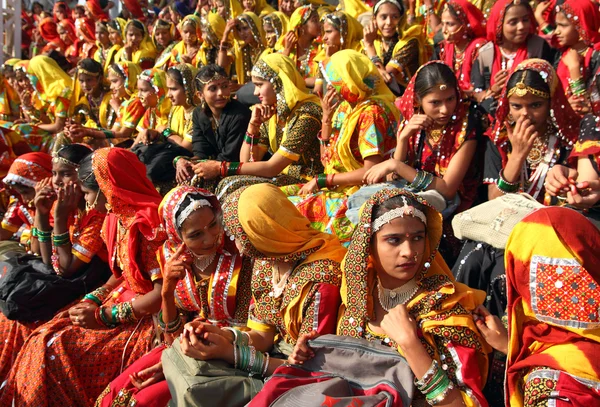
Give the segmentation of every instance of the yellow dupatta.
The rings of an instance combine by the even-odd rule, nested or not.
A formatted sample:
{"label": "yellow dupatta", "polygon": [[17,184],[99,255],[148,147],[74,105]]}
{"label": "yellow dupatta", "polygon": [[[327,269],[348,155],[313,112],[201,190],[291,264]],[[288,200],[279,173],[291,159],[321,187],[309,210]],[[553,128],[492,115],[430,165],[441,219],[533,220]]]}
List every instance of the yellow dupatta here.
{"label": "yellow dupatta", "polygon": [[[143,33],[143,37],[138,50],[133,53],[131,62],[133,62],[141,65],[145,61],[149,60],[154,61],[157,56],[157,51],[148,33],[147,28],[141,21],[133,19],[128,21],[125,27],[125,33],[131,24],[137,29],[141,29]],[[116,57],[117,61],[127,61],[127,57],[123,47],[118,53]]]}
{"label": "yellow dupatta", "polygon": [[[121,50],[122,46],[118,44],[113,44],[107,53],[106,60],[104,64],[104,69],[105,75],[108,71],[108,67],[113,63],[117,61],[118,52]],[[127,25],[127,21],[119,17],[118,17],[113,20],[115,25],[116,25],[120,28],[118,32],[124,42],[126,36],[125,31],[125,26]],[[117,31],[109,24],[108,28],[109,32],[112,31]]]}
{"label": "yellow dupatta", "polygon": [[289,20],[287,16],[283,13],[279,11],[274,11],[263,18],[264,25],[268,23],[272,25],[275,31],[277,38],[276,43],[272,50],[276,52],[280,51],[282,46],[282,39],[289,30]]}
{"label": "yellow dupatta", "polygon": [[[167,126],[169,128],[185,140],[191,142],[191,133],[192,127],[191,112],[186,120],[186,112],[184,106],[178,105],[180,106],[173,106],[170,111]],[[186,97],[186,101],[192,108],[194,105],[194,96],[195,92],[194,85],[194,79],[198,71],[197,68],[190,64],[179,64],[171,68],[172,69],[179,71],[183,79],[183,86]]]}
{"label": "yellow dupatta", "polygon": [[[351,113],[344,120],[342,133],[338,137],[335,147],[341,162],[348,172],[362,168],[364,163],[357,161],[352,152],[351,141],[361,114],[369,105],[374,104],[384,105],[393,115],[393,120],[398,121],[400,116],[399,111],[394,104],[395,97],[385,83],[378,70],[366,55],[353,50],[343,50],[335,53],[325,65],[323,71],[324,79],[335,88],[337,93],[353,106]],[[325,168],[325,172],[333,172],[333,168]]]}
{"label": "yellow dupatta", "polygon": [[[202,34],[201,21],[199,17],[195,15],[187,15],[180,23],[178,27],[179,32],[181,33],[184,25],[190,25],[194,27],[199,43],[202,43]],[[171,52],[171,58],[170,65],[178,64],[184,62],[180,59],[182,55],[187,55],[187,49],[183,39],[174,46]],[[199,51],[192,60],[192,65],[197,66]]]}
{"label": "yellow dupatta", "polygon": [[[302,103],[313,102],[319,105],[319,100],[317,96],[309,93],[303,78],[297,69],[294,62],[288,57],[281,54],[276,53],[263,56],[255,65],[252,70],[252,76],[268,81],[273,84],[274,90],[277,95],[277,114],[272,116],[269,120],[268,125],[270,147],[273,152],[277,151],[280,144],[276,138],[278,122],[285,123],[292,111]],[[287,129],[284,129],[282,140],[279,142],[283,143],[287,137]]]}
{"label": "yellow dupatta", "polygon": [[168,88],[166,82],[166,72],[162,70],[153,68],[145,70],[139,75],[138,79],[147,82],[152,87],[158,98],[156,107],[149,109],[145,114],[144,119],[148,114],[148,117],[151,121],[153,115],[156,120],[156,123],[146,122],[143,118],[138,125],[138,130],[148,128],[155,129],[168,125],[168,119],[171,108],[171,101],[167,97]]}
{"label": "yellow dupatta", "polygon": [[[115,74],[125,79],[124,85],[129,98],[133,96],[137,91],[137,79],[142,71],[139,65],[131,62],[126,61],[124,62],[118,62],[108,68],[114,71]],[[99,118],[102,128],[108,129],[108,110],[110,106],[110,100],[113,94],[108,93],[104,98],[99,108]],[[118,69],[113,69],[114,65]],[[120,104],[123,106],[124,102]],[[115,112],[117,115],[119,112]]]}
{"label": "yellow dupatta", "polygon": [[[249,12],[241,14],[236,18],[250,27],[253,37],[261,51],[264,50],[266,42],[265,39],[265,35],[260,18],[256,14]],[[243,46],[245,45],[238,36],[236,30],[234,49],[236,74],[238,79],[238,83],[244,84],[243,78],[247,78],[248,73],[244,68]]]}
{"label": "yellow dupatta", "polygon": [[42,55],[32,57],[27,66],[27,73],[34,86],[38,92],[39,97],[46,103],[50,103],[60,97],[70,100],[72,96],[72,78],[60,68],[56,61],[49,57]]}
{"label": "yellow dupatta", "polygon": [[208,53],[209,49],[218,47],[224,33],[226,26],[225,20],[216,12],[209,12],[207,15],[201,18],[201,25],[203,33],[203,40],[198,54],[199,60],[203,66],[208,65],[209,64],[208,57]]}
{"label": "yellow dupatta", "polygon": [[361,15],[365,13],[370,12],[371,10],[368,5],[364,2],[360,0],[340,0],[338,7],[338,10],[342,10],[349,15],[356,19]]}
{"label": "yellow dupatta", "polygon": [[[363,34],[363,27],[361,23],[349,14],[343,11],[337,11],[332,13],[327,13],[321,18],[322,24],[326,22],[332,25],[340,32],[341,46],[341,50],[345,49],[349,49],[362,52],[363,48],[362,42]],[[318,63],[325,61],[327,58],[324,44],[321,44],[320,50],[313,60]]]}
{"label": "yellow dupatta", "polygon": [[[292,275],[288,283],[297,282],[299,287],[297,295],[290,299],[283,309],[282,316],[287,332],[294,341],[298,338],[302,322],[302,305],[315,283],[324,282],[339,282],[339,270],[337,266],[342,260],[346,251],[335,236],[315,230],[311,227],[309,222],[296,208],[279,188],[271,184],[259,184],[237,190],[228,196],[223,206],[224,220],[226,227],[243,247],[242,252],[249,257],[282,260],[292,262],[298,261],[296,268],[300,265],[319,261],[330,261],[329,270],[319,273],[304,268],[305,272]],[[265,291],[253,288],[253,296],[261,293],[266,295]],[[250,319],[248,325],[253,329],[261,329]]]}

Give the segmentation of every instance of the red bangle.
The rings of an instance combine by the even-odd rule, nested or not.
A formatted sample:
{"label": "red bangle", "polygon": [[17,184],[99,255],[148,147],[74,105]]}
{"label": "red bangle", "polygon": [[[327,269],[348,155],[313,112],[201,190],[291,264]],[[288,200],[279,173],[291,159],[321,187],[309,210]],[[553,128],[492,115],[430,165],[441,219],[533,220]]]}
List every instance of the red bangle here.
{"label": "red bangle", "polygon": [[220,174],[222,178],[225,178],[227,175],[227,164],[229,164],[225,161],[223,161],[222,163],[221,161]]}
{"label": "red bangle", "polygon": [[327,174],[326,181],[326,185],[328,189],[332,187],[333,185],[333,180],[334,174]]}
{"label": "red bangle", "polygon": [[240,175],[241,170],[243,163],[244,162],[240,162],[239,165],[236,170],[236,175]]}
{"label": "red bangle", "polygon": [[102,320],[100,314],[101,310],[102,312],[102,307],[97,307],[99,308],[96,308],[94,315],[96,322],[101,326],[106,327],[106,324]]}

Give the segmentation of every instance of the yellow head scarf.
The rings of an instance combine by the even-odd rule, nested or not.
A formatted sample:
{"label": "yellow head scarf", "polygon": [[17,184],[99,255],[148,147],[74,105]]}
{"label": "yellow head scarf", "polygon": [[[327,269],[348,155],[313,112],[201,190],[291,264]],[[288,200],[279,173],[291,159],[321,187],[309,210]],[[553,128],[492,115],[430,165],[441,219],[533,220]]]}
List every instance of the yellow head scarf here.
{"label": "yellow head scarf", "polygon": [[236,18],[240,15],[244,13],[243,7],[242,6],[240,0],[230,0],[229,4],[229,8],[230,18]]}
{"label": "yellow head scarf", "polygon": [[363,14],[371,11],[368,5],[364,2],[360,0],[340,0],[337,10],[342,10],[349,15],[356,19]]}
{"label": "yellow head scarf", "polygon": [[366,55],[353,50],[343,50],[335,53],[322,70],[325,80],[335,88],[337,93],[345,100],[354,106],[350,114],[345,120],[344,131],[339,137],[336,146],[340,159],[347,171],[355,170],[363,167],[363,163],[356,160],[352,151],[350,142],[360,116],[365,108],[372,104],[384,105],[393,115],[393,120],[398,121],[400,114],[394,103],[395,97],[386,85],[377,68]]}
{"label": "yellow head scarf", "polygon": [[199,58],[203,66],[208,64],[207,54],[209,49],[218,47],[225,31],[226,23],[224,19],[217,13],[213,12],[209,12],[207,15],[201,18],[201,24],[204,37],[199,52]]}
{"label": "yellow head scarf", "polygon": [[[143,32],[143,38],[137,51],[133,53],[131,62],[134,62],[140,64],[146,60],[155,60],[157,55],[156,49],[148,33],[147,28],[143,23],[138,20],[133,19],[128,21],[125,27],[125,33],[129,27],[133,25],[137,30],[141,29]],[[124,54],[121,56],[124,57]]]}
{"label": "yellow head scarf", "polygon": [[299,27],[300,27],[306,23],[312,14],[312,13],[316,11],[311,5],[306,5],[297,8],[290,17],[289,30],[292,31],[297,31]]}
{"label": "yellow head scarf", "polygon": [[[249,12],[241,14],[237,18],[238,20],[248,25],[252,31],[252,35],[257,44],[258,49],[262,52],[264,49],[266,44],[265,35],[260,18],[253,13]],[[244,78],[248,79],[247,76],[248,75],[244,68],[244,61],[242,49],[244,44],[239,37],[236,30],[234,34],[235,40],[235,64],[236,74],[239,82],[242,84]]]}
{"label": "yellow head scarf", "polygon": [[277,37],[276,44],[274,47],[275,50],[280,50],[282,46],[283,38],[289,30],[288,26],[289,22],[288,18],[283,12],[276,11],[269,14],[263,18],[264,25],[268,23],[272,25],[275,31]]}
{"label": "yellow head scarf", "polygon": [[17,63],[22,60],[21,59],[15,58],[11,58],[7,60],[6,60],[3,65],[7,66],[14,67],[16,63]]}
{"label": "yellow head scarf", "polygon": [[[140,65],[130,62],[118,62],[110,65],[107,71],[107,76],[109,71],[111,71],[124,79],[124,85],[127,93],[130,97],[137,92],[137,80],[142,71]],[[108,124],[107,121],[107,111],[110,105],[110,97],[105,97],[99,108],[99,118],[103,128],[107,128]]]}
{"label": "yellow head scarf", "polygon": [[337,11],[332,13],[328,13],[323,16],[322,21],[333,25],[340,33],[342,49],[350,49],[358,51],[362,50],[363,27],[361,23],[349,14],[343,11]]}
{"label": "yellow head scarf", "polygon": [[[108,27],[109,33],[112,31],[118,31],[124,43],[125,39],[125,27],[128,21],[118,17],[110,21]],[[115,61],[116,56],[118,52],[123,46],[117,44],[112,45],[107,54],[107,57],[105,62],[104,69],[105,73],[107,73],[109,65]],[[119,29],[115,30],[112,25],[116,25]]]}
{"label": "yellow head scarf", "polygon": [[49,103],[59,97],[63,97],[67,99],[71,99],[72,89],[72,80],[70,76],[60,68],[56,61],[51,58],[44,55],[40,55],[32,58],[27,65],[27,73],[38,93],[41,99]]}
{"label": "yellow head scarf", "polygon": [[[280,122],[284,125],[291,112],[301,103],[312,102],[319,104],[319,100],[317,96],[308,93],[304,80],[294,63],[289,57],[277,53],[263,56],[255,65],[252,70],[252,76],[268,81],[272,84],[277,97],[277,114],[270,118],[268,125],[270,146],[272,151],[278,151],[277,141],[275,137],[277,127]],[[284,142],[287,134],[285,132],[281,141]]]}
{"label": "yellow head scarf", "polygon": [[406,304],[407,308],[422,329],[423,340],[429,344],[427,348],[429,354],[441,364],[440,354],[435,338],[453,333],[455,328],[460,328],[476,343],[475,350],[482,380],[481,387],[485,384],[487,373],[487,354],[492,350],[480,336],[472,317],[471,312],[485,300],[485,292],[472,289],[463,284],[456,282],[450,270],[437,250],[442,236],[442,216],[422,198],[404,190],[385,187],[368,199],[361,209],[361,216],[346,255],[342,264],[342,284],[341,289],[342,303],[338,325],[338,335],[358,337],[364,337],[368,321],[375,317],[374,294],[377,282],[377,271],[372,263],[371,256],[372,226],[374,208],[395,197],[404,197],[420,205],[426,216],[426,245],[420,268],[416,275],[417,282],[422,291]]}

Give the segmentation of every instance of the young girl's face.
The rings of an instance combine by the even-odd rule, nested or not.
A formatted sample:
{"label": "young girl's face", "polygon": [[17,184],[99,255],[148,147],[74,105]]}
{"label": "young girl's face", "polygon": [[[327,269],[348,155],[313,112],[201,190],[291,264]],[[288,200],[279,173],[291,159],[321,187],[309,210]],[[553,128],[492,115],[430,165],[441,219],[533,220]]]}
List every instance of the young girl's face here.
{"label": "young girl's face", "polygon": [[377,13],[375,17],[377,26],[380,32],[384,38],[390,38],[394,36],[397,32],[398,26],[400,22],[401,16],[400,11],[397,7],[390,3],[383,3],[378,9]]}

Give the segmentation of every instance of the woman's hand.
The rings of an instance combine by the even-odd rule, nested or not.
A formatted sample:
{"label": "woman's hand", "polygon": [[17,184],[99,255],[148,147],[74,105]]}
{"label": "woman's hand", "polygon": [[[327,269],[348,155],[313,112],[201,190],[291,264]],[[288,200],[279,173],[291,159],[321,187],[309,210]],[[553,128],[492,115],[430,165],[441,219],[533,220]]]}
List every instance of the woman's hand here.
{"label": "woman's hand", "polygon": [[363,40],[365,44],[365,46],[372,46],[374,45],[374,41],[378,38],[378,28],[376,22],[373,20],[363,28]]}
{"label": "woman's hand", "polygon": [[40,215],[48,216],[51,210],[53,204],[56,199],[56,194],[52,186],[52,178],[47,178],[38,182],[35,187],[35,191],[34,204],[37,211],[39,211]]}
{"label": "woman's hand", "polygon": [[310,347],[307,342],[320,336],[318,332],[312,331],[307,334],[302,334],[299,338],[291,354],[288,358],[288,363],[298,365],[302,365],[306,361],[314,357],[314,351]]}
{"label": "woman's hand", "polygon": [[332,119],[336,110],[340,103],[340,100],[334,87],[328,84],[326,94],[320,98],[323,111],[322,120],[324,122],[330,122]]}
{"label": "woman's hand", "polygon": [[407,124],[403,128],[398,137],[400,141],[404,141],[409,139],[414,136],[419,132],[423,130],[427,131],[432,127],[434,123],[431,118],[424,114],[414,114],[411,118]]}
{"label": "woman's hand", "polygon": [[538,135],[534,125],[531,122],[525,115],[521,115],[517,121],[514,128],[511,128],[507,122],[506,126],[507,134],[511,143],[512,151],[512,155],[521,160],[525,159],[528,155]]}
{"label": "woman's hand", "polygon": [[303,186],[299,191],[297,194],[301,196],[311,194],[316,192],[320,190],[317,184],[316,177],[311,180],[305,184]]}
{"label": "woman's hand", "polygon": [[177,162],[176,167],[176,181],[180,184],[182,184],[189,180],[194,174],[191,162],[181,157]]}
{"label": "woman's hand", "polygon": [[195,164],[192,164],[192,168],[195,174],[202,178],[209,180],[214,179],[220,176],[221,162],[210,160],[206,160],[208,161],[199,162]]}
{"label": "woman's hand", "polygon": [[204,330],[205,326],[201,327],[201,331],[191,329],[186,325],[180,339],[181,349],[184,354],[189,357],[200,360],[223,360],[229,363],[234,363],[233,350],[233,344],[229,342],[227,338],[219,334]]}
{"label": "woman's hand", "polygon": [[270,105],[258,104],[253,107],[250,123],[254,123],[259,126],[263,123],[269,120],[276,112],[276,106]]}
{"label": "woman's hand", "polygon": [[570,185],[575,184],[578,176],[577,170],[561,165],[556,164],[548,171],[545,182],[545,190],[552,196],[563,195],[570,191]]}
{"label": "woman's hand", "polygon": [[387,175],[396,172],[397,167],[399,163],[396,159],[390,159],[382,162],[373,166],[367,170],[363,176],[363,184],[375,184],[384,180]]}
{"label": "woman's hand", "polygon": [[223,42],[227,42],[229,41],[229,37],[232,31],[237,28],[238,20],[236,19],[231,19],[227,22],[223,36],[221,40]]}
{"label": "woman's hand", "polygon": [[155,130],[151,129],[142,129],[138,134],[135,140],[134,144],[143,144],[147,145],[151,144],[155,142],[160,138],[161,134],[161,133]]}
{"label": "woman's hand", "polygon": [[508,352],[508,332],[498,317],[490,314],[488,310],[484,306],[480,305],[473,312],[474,320],[480,332],[488,344],[497,350],[505,354]]}
{"label": "woman's hand", "polygon": [[600,180],[595,180],[591,181],[585,181],[578,183],[569,185],[569,192],[567,192],[567,203],[575,207],[583,209],[588,209],[596,205],[600,199]]}
{"label": "woman's hand", "polygon": [[85,137],[88,136],[88,129],[85,127],[79,124],[71,124],[68,128],[68,136],[73,140],[81,140]]}
{"label": "woman's hand", "polygon": [[296,35],[293,31],[289,31],[284,37],[284,48],[282,53],[287,56],[289,56],[296,46],[298,41],[298,39]]}
{"label": "woman's hand", "polygon": [[85,302],[87,303],[80,303],[70,308],[68,312],[73,325],[79,326],[83,328],[90,329],[100,329],[101,327],[98,323],[95,318],[95,312],[97,308],[98,308],[96,304],[92,304]]}
{"label": "woman's hand", "polygon": [[57,198],[57,202],[55,208],[55,218],[59,218],[61,215],[64,219],[71,213],[76,210],[81,199],[82,195],[79,186],[73,182],[69,182],[68,184],[58,189],[56,193]]}
{"label": "woman's hand", "polygon": [[399,304],[388,312],[383,318],[381,322],[381,327],[389,338],[393,340],[403,349],[408,349],[417,345],[422,346],[417,334],[417,328],[416,321],[409,313],[405,305],[403,304]]}
{"label": "woman's hand", "polygon": [[184,278],[187,272],[191,270],[191,260],[185,253],[187,247],[183,242],[170,259],[166,262],[162,272],[163,278],[162,291],[163,295],[173,295],[178,282]]}
{"label": "woman's hand", "polygon": [[544,0],[539,2],[535,9],[534,15],[537,22],[540,27],[543,28],[547,23],[544,19],[543,15],[545,12],[552,4],[549,0]]}
{"label": "woman's hand", "polygon": [[499,96],[509,76],[509,71],[505,69],[502,69],[495,74],[494,78],[494,82],[495,82],[491,87],[491,91],[497,96]]}
{"label": "woman's hand", "polygon": [[156,364],[150,367],[129,375],[130,381],[139,391],[151,385],[159,382],[165,379],[162,367],[162,363],[161,361]]}

